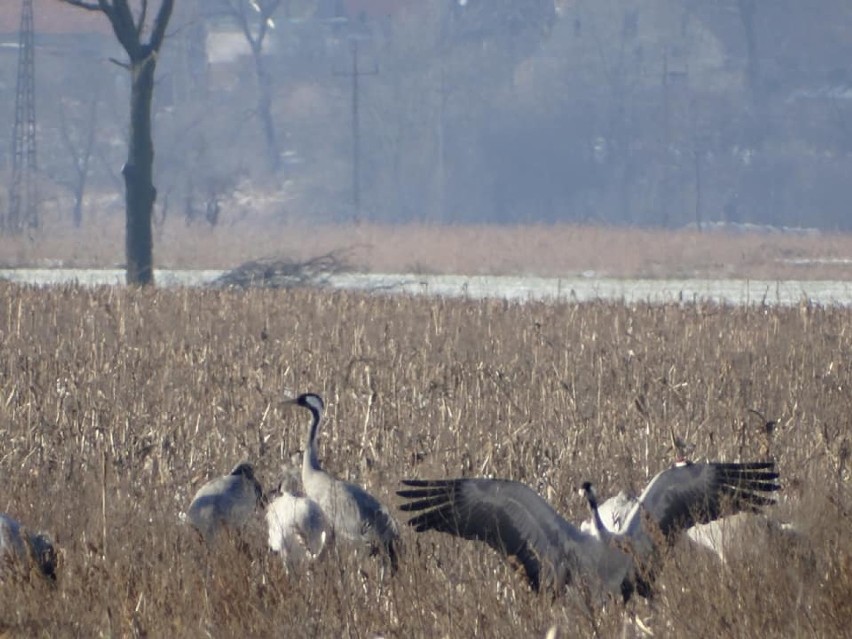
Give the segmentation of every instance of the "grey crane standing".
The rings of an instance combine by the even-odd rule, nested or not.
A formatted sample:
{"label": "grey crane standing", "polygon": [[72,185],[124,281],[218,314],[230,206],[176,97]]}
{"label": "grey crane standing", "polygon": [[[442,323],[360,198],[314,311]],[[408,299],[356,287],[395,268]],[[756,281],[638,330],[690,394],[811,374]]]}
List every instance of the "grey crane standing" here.
{"label": "grey crane standing", "polygon": [[321,467],[317,452],[317,440],[325,406],[321,397],[313,393],[307,393],[284,402],[308,409],[312,417],[302,462],[302,481],[306,495],[316,501],[329,521],[336,540],[345,539],[368,545],[372,551],[382,551],[390,561],[392,573],[398,569],[399,527],[386,507],[362,487],[339,479]]}
{"label": "grey crane standing", "polygon": [[238,531],[245,527],[263,500],[262,489],[254,474],[253,466],[248,463],[240,463],[229,474],[215,478],[201,487],[194,497],[187,512],[187,516],[190,522],[208,542],[213,540],[222,529]]}
{"label": "grey crane standing", "polygon": [[409,488],[398,492],[407,502],[401,505],[401,510],[418,513],[407,522],[418,532],[434,530],[469,539],[484,541],[505,557],[515,557],[524,568],[529,583],[534,590],[549,589],[559,592],[578,580],[597,581],[603,592],[620,593],[626,602],[635,591],[642,596],[650,596],[654,576],[666,547],[673,544],[684,531],[699,523],[706,523],[739,511],[754,511],[775,501],[767,494],[779,490],[773,461],[748,463],[683,463],[663,471],[654,477],[628,513],[622,531],[608,531],[601,522],[592,490],[586,490],[595,519],[593,531],[577,529],[559,515],[546,501],[524,484],[504,479],[467,478],[439,480],[402,480]]}

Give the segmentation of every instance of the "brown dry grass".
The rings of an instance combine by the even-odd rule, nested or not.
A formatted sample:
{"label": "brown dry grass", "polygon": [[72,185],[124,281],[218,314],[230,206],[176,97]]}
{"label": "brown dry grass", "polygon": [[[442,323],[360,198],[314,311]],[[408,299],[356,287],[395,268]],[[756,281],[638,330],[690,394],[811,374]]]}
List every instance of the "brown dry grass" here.
{"label": "brown dry grass", "polygon": [[[852,259],[852,234],[812,236],[706,233],[565,225],[471,226],[393,225],[326,226],[286,225],[270,220],[263,225],[247,220],[224,224],[214,229],[198,226],[188,227],[179,220],[169,220],[155,233],[155,264],[162,268],[233,268],[247,261],[268,257],[302,261],[334,251],[346,251],[354,267],[369,272],[421,272],[441,274],[525,274],[545,276],[569,276],[588,271],[615,277],[688,277],[778,279],[852,279],[852,263],[793,264],[790,259]],[[83,267],[113,267],[124,262],[124,225],[120,215],[92,219],[79,231],[58,220],[44,220],[45,230],[31,238],[0,237],[0,263],[5,266],[28,266],[48,264]]]}
{"label": "brown dry grass", "polygon": [[[225,543],[208,552],[177,518],[200,483],[245,458],[253,460],[264,485],[275,484],[285,452],[302,446],[307,417],[278,408],[285,388],[323,392],[330,412],[320,451],[327,467],[363,483],[392,505],[399,478],[493,474],[529,482],[575,522],[586,515],[573,487],[590,478],[604,495],[643,482],[671,461],[670,429],[697,445],[695,457],[731,460],[777,456],[788,501],[774,510],[802,525],[805,556],[785,547],[747,548],[725,568],[701,557],[676,554],[662,575],[654,606],[639,602],[635,608],[659,636],[843,636],[852,628],[852,551],[849,478],[852,340],[849,311],[817,308],[786,309],[506,303],[297,291],[154,291],[68,288],[37,290],[0,284],[0,433],[4,443],[0,466],[4,484],[0,508],[56,535],[64,557],[55,589],[38,584],[0,587],[0,630],[12,636],[138,636],[505,637],[542,636],[555,623],[563,636],[616,636],[622,628],[618,605],[588,609],[580,599],[538,597],[489,549],[441,535],[405,533],[401,574],[381,584],[376,563],[339,554],[292,579],[263,551],[261,530],[247,553]],[[767,442],[750,407],[779,421],[774,441]]]}

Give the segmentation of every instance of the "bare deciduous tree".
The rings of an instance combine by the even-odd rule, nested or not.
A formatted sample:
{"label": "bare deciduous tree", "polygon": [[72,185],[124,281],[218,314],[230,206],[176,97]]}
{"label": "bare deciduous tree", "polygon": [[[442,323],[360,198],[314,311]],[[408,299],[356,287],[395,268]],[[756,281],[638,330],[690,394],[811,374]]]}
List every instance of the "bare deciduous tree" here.
{"label": "bare deciduous tree", "polygon": [[[154,153],[151,125],[151,111],[156,63],[174,5],[174,0],[161,0],[157,12],[148,28],[148,0],[140,0],[131,4],[130,0],[59,0],[84,9],[101,12],[108,18],[116,36],[129,58],[128,63],[116,62],[128,70],[131,76],[130,117],[130,130],[127,160],[122,170],[126,192],[126,280],[128,284],[144,285],[153,284],[152,210],[157,196],[153,181],[153,167]],[[143,38],[147,31],[147,43]]]}
{"label": "bare deciduous tree", "polygon": [[[249,45],[251,50],[258,91],[257,115],[259,119],[265,140],[268,167],[274,173],[281,168],[280,152],[277,132],[272,114],[272,98],[273,86],[272,79],[263,58],[263,47],[270,28],[274,25],[273,16],[281,4],[281,0],[226,0],[227,10],[239,27]],[[251,11],[247,8],[251,4]]]}
{"label": "bare deciduous tree", "polygon": [[97,91],[90,96],[87,106],[83,107],[87,112],[75,126],[68,121],[67,106],[64,100],[60,102],[60,130],[63,143],[71,158],[73,172],[71,177],[66,180],[57,180],[63,183],[72,191],[74,198],[74,205],[72,215],[73,225],[78,228],[82,227],[83,205],[83,200],[89,176],[97,127],[97,115],[99,96]]}

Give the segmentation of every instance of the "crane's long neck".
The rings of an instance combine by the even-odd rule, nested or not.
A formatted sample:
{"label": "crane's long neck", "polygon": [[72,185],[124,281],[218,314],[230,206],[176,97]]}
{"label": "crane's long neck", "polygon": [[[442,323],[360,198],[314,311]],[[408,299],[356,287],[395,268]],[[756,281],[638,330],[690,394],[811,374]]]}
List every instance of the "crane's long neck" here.
{"label": "crane's long neck", "polygon": [[592,514],[596,532],[601,539],[606,539],[610,536],[610,532],[604,524],[600,515],[598,507],[597,497],[591,485],[587,485],[585,492],[586,498]]}
{"label": "crane's long neck", "polygon": [[610,531],[604,524],[600,515],[597,504],[594,500],[592,508],[595,527],[601,539],[607,539],[610,535]]}
{"label": "crane's long neck", "polygon": [[304,478],[321,469],[318,458],[317,447],[316,443],[320,426],[322,415],[319,409],[313,406],[308,406],[312,416],[312,419],[305,448],[303,455],[303,463],[302,467],[303,481],[304,483]]}

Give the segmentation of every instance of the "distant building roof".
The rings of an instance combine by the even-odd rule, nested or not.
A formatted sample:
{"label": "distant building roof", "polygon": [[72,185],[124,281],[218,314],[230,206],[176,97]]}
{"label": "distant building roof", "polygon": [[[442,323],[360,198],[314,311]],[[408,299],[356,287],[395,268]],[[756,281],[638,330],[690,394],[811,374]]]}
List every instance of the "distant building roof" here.
{"label": "distant building roof", "polygon": [[[87,33],[112,34],[111,26],[107,18],[99,12],[89,11],[69,5],[59,0],[33,0],[34,29],[36,34],[76,34]],[[22,4],[22,0],[1,0],[0,5],[0,34],[18,33],[20,27]]]}
{"label": "distant building roof", "polygon": [[352,19],[356,19],[362,16],[366,18],[381,18],[393,15],[403,10],[409,5],[418,0],[343,0],[342,3],[346,16]]}
{"label": "distant building roof", "polygon": [[835,84],[826,84],[818,86],[799,88],[792,92],[787,99],[788,102],[799,100],[852,100],[852,82],[843,82]]}

